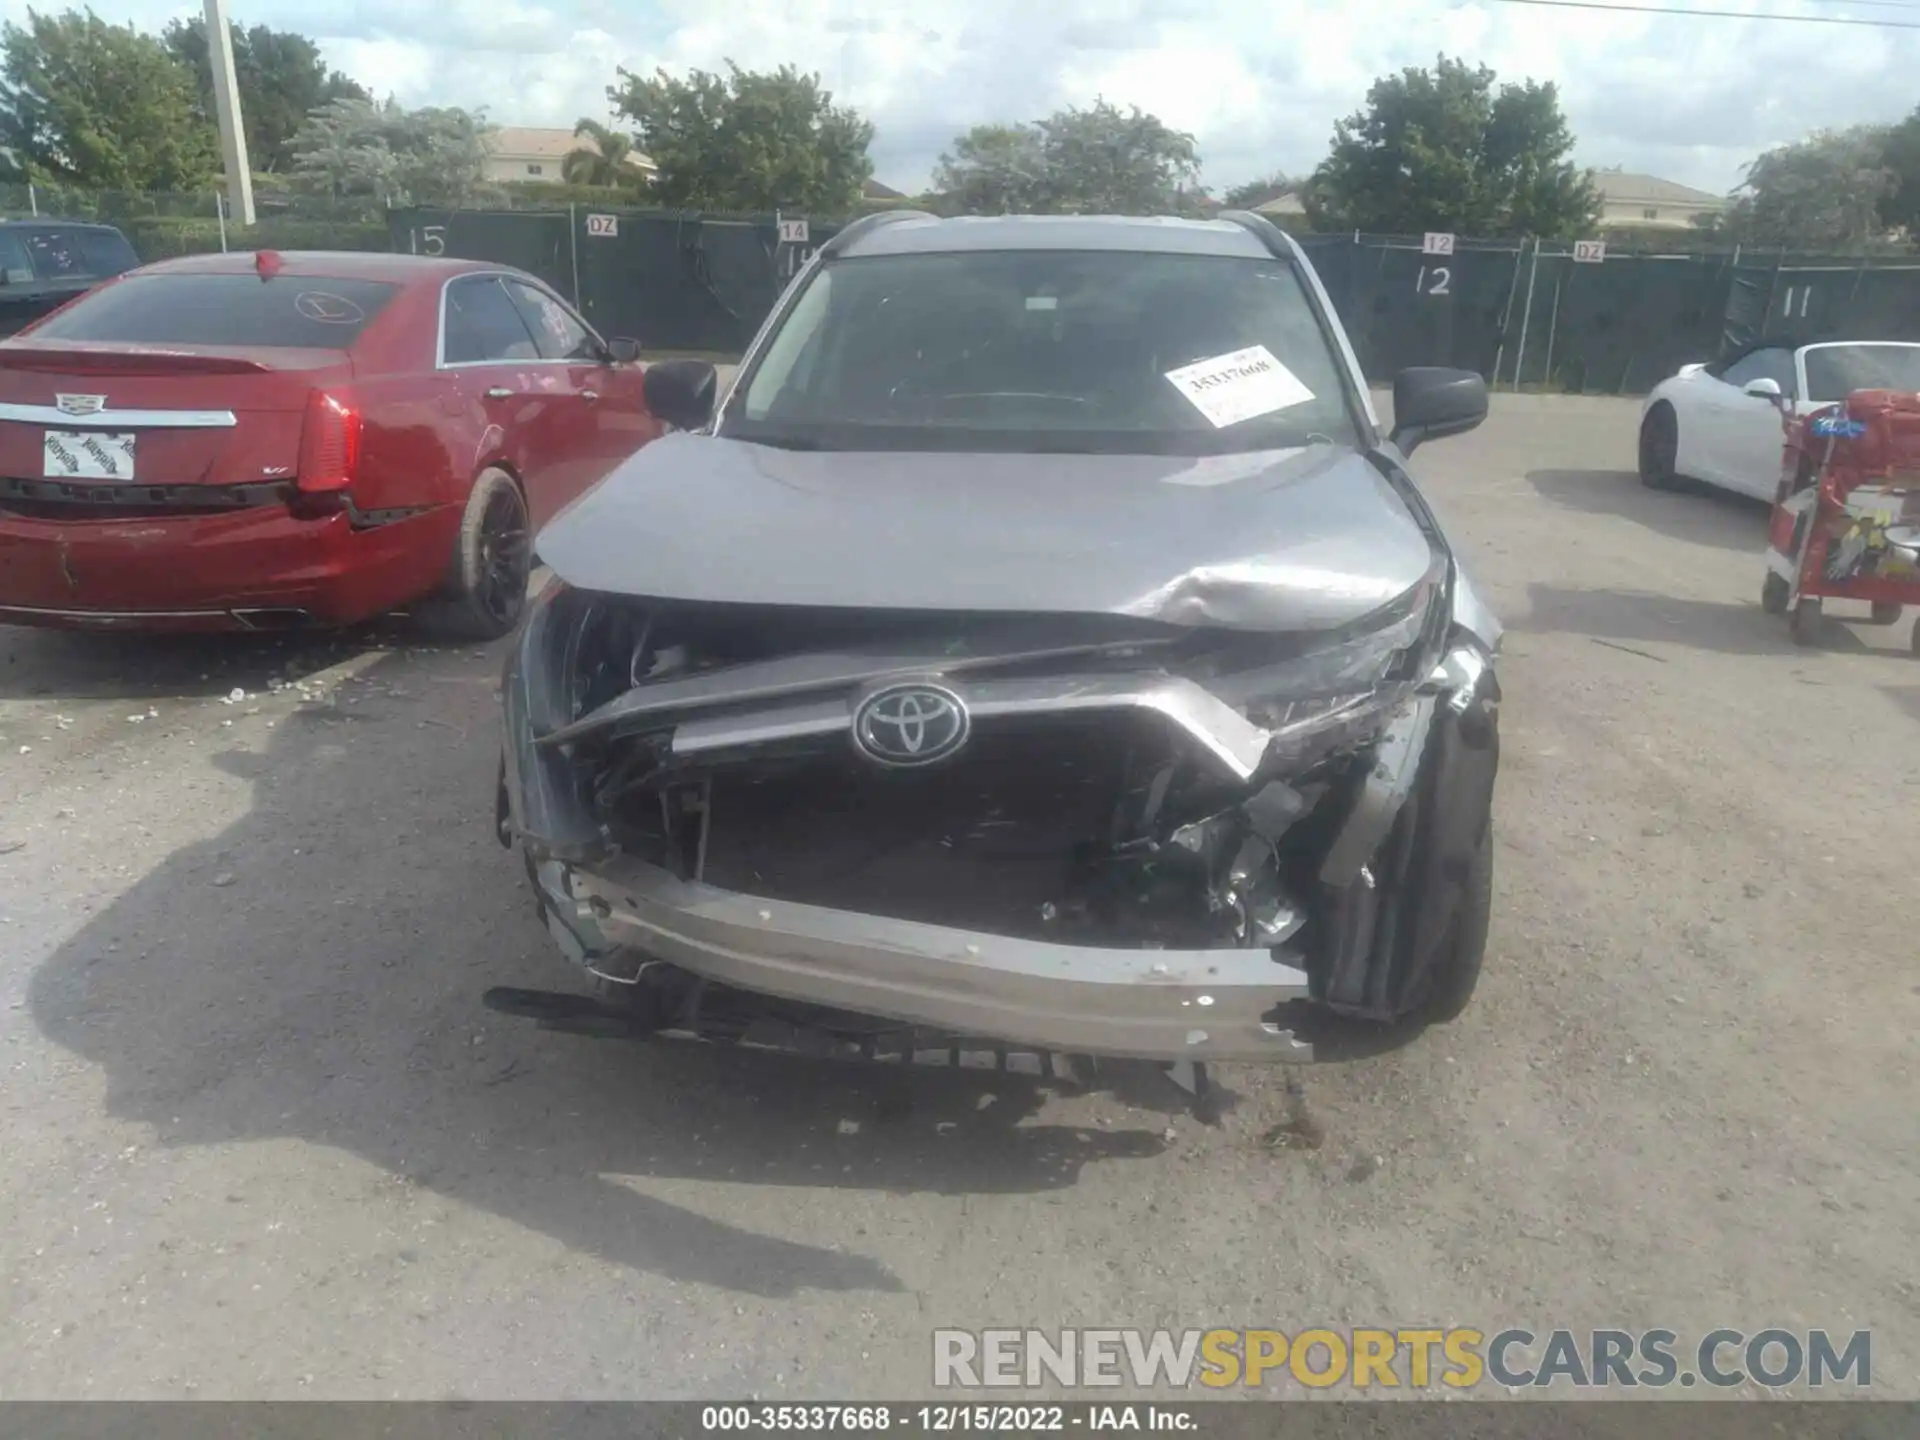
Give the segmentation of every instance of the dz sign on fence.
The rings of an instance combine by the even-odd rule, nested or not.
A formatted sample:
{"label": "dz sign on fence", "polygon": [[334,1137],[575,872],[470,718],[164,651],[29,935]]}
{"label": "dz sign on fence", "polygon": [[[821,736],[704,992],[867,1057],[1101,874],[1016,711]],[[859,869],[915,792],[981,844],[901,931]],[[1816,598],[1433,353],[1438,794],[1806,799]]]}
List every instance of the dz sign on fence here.
{"label": "dz sign on fence", "polygon": [[589,214],[586,218],[588,235],[594,237],[618,237],[618,217],[610,214]]}
{"label": "dz sign on fence", "polygon": [[1449,256],[1454,253],[1455,236],[1451,233],[1435,232],[1425,232],[1423,243],[1423,253],[1430,255],[1442,255]]}
{"label": "dz sign on fence", "polygon": [[809,240],[809,222],[805,219],[781,219],[778,223],[779,232],[778,237],[781,244],[791,243],[805,245]]}
{"label": "dz sign on fence", "polygon": [[1574,261],[1580,263],[1603,263],[1605,258],[1605,241],[1575,241],[1573,256]]}

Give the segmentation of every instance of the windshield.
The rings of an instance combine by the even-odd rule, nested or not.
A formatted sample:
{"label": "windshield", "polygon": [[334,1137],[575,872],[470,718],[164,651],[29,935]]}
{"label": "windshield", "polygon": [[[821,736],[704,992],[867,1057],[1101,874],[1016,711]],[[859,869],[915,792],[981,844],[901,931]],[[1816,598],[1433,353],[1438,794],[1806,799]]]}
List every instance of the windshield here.
{"label": "windshield", "polygon": [[41,325],[32,338],[143,344],[344,349],[350,347],[373,317],[392,299],[399,287],[389,283],[352,279],[281,275],[265,278],[249,274],[136,275],[88,294]]}
{"label": "windshield", "polygon": [[1298,446],[1317,440],[1353,446],[1357,440],[1336,353],[1291,266],[1282,260],[1132,252],[1000,251],[898,255],[838,260],[819,269],[776,332],[723,425],[723,434],[764,443],[820,448],[1204,454]]}
{"label": "windshield", "polygon": [[1851,392],[1867,388],[1920,393],[1920,346],[1890,343],[1823,346],[1810,348],[1804,353],[1809,400],[1825,403],[1844,400]]}

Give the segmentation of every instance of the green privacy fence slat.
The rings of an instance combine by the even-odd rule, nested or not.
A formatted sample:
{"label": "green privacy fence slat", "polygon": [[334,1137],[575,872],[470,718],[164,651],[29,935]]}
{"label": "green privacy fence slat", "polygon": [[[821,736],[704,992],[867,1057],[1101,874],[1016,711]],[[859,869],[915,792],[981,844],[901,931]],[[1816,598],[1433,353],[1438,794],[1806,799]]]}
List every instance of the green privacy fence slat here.
{"label": "green privacy fence slat", "polygon": [[[1450,365],[1475,370],[1497,386],[1602,394],[1642,394],[1681,366],[1760,339],[1920,339],[1920,262],[1894,257],[1843,259],[1789,255],[1609,253],[1600,263],[1581,262],[1565,242],[1458,240],[1451,255],[1424,254],[1421,238],[1320,234],[1300,237],[1345,325],[1369,380],[1385,383],[1407,365]],[[811,222],[808,245],[779,242],[776,216],[721,217],[611,210],[612,225],[577,208],[547,211],[394,210],[387,219],[393,249],[485,259],[528,269],[573,299],[603,333],[632,337],[650,349],[739,353],[808,254],[839,228],[839,222]]]}
{"label": "green privacy fence slat", "polygon": [[443,254],[513,265],[536,274],[579,304],[584,315],[603,333],[636,339],[649,350],[741,351],[810,251],[840,229],[839,222],[812,222],[807,245],[780,242],[776,216],[734,218],[633,211],[591,211],[575,206],[570,212],[397,210],[389,216],[393,249],[414,253]]}
{"label": "green privacy fence slat", "polygon": [[[1566,242],[1456,240],[1451,255],[1426,255],[1419,237],[1313,233],[1299,238],[1321,275],[1369,379],[1383,383],[1408,365],[1453,365],[1476,370],[1498,386],[1613,394],[1642,393],[1682,364],[1760,340],[1920,339],[1920,257],[1849,257],[1749,252],[1657,254],[1616,249],[1600,263],[1579,263]],[[222,249],[362,249],[441,253],[514,265],[539,275],[571,299],[606,333],[633,337],[652,350],[741,351],[804,258],[840,224],[814,220],[807,245],[779,241],[777,217],[696,215],[547,203],[544,208],[388,209],[379,201],[261,193],[256,226],[232,224],[213,194],[163,195],[0,185],[0,215],[103,221],[121,226],[143,262]]]}

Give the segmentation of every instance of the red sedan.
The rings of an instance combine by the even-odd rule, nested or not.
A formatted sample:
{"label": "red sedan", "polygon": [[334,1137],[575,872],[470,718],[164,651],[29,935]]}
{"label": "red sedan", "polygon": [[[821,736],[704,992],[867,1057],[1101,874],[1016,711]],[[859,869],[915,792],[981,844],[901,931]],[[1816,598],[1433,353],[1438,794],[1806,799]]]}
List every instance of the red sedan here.
{"label": "red sedan", "polygon": [[352,623],[401,606],[423,607],[453,633],[487,639],[510,630],[521,614],[535,530],[663,428],[648,409],[634,343],[604,341],[540,280],[519,271],[469,261],[376,254],[263,252],[193,257],[152,265],[102,285],[0,344],[0,623],[151,629],[247,629]]}

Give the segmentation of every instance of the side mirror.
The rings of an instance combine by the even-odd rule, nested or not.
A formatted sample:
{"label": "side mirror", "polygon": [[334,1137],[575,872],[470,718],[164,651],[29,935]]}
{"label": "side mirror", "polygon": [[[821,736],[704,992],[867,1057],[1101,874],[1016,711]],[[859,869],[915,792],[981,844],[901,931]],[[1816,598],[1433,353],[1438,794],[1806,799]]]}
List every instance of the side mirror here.
{"label": "side mirror", "polygon": [[1412,367],[1398,372],[1394,382],[1392,443],[1406,456],[1427,440],[1463,433],[1476,427],[1487,417],[1488,399],[1484,378],[1471,371],[1439,367]]}
{"label": "side mirror", "polygon": [[628,338],[613,338],[607,341],[607,350],[612,361],[617,364],[624,364],[636,362],[641,357],[641,346],[639,341]]}
{"label": "side mirror", "polygon": [[681,430],[698,430],[712,418],[717,393],[717,371],[710,362],[691,359],[673,359],[655,362],[646,369],[643,378],[643,394],[649,408],[656,417]]}
{"label": "side mirror", "polygon": [[1676,378],[1687,379],[1702,373],[1706,368],[1706,364],[1702,362],[1693,362],[1681,365],[1676,374]]}
{"label": "side mirror", "polygon": [[1779,409],[1785,409],[1785,398],[1779,384],[1770,377],[1761,377],[1748,382],[1743,388],[1743,393],[1754,398],[1759,398]]}

